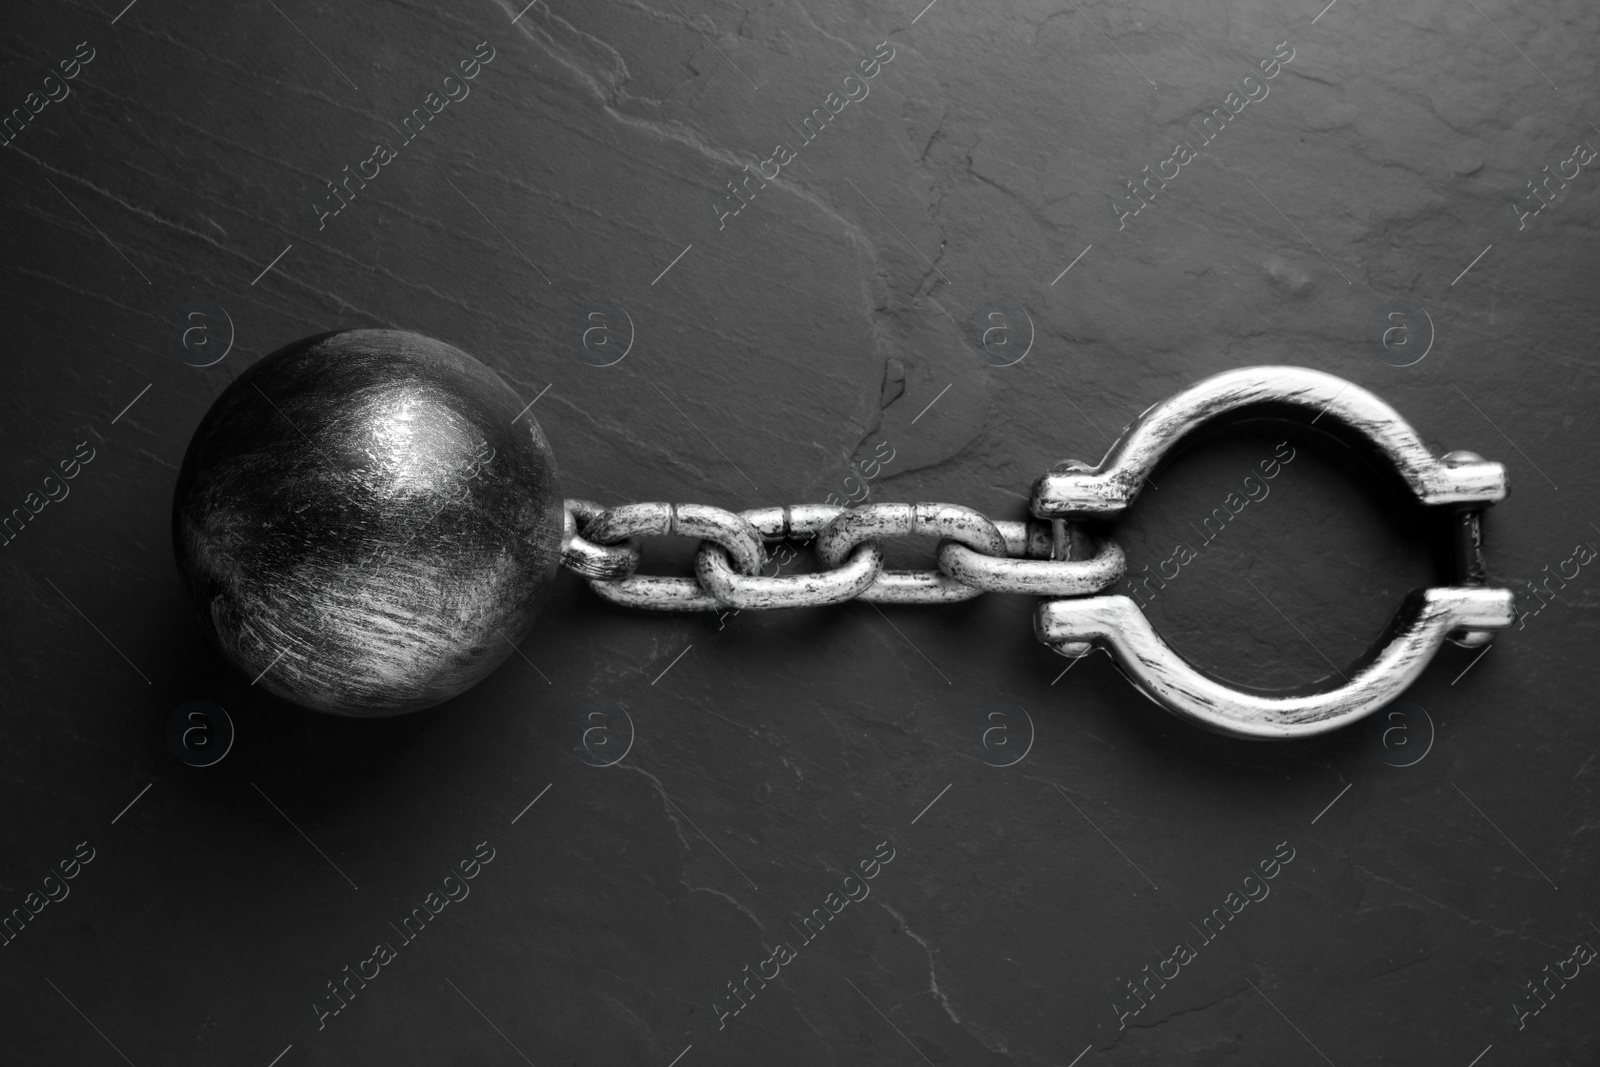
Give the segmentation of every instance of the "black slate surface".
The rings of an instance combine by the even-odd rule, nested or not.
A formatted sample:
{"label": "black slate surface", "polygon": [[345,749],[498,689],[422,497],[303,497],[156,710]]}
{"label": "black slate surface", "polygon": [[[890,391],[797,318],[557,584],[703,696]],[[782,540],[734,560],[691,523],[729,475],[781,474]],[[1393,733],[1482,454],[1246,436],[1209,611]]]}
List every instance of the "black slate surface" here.
{"label": "black slate surface", "polygon": [[[3,506],[28,512],[3,545],[0,912],[24,909],[0,951],[0,1060],[33,1064],[1313,1064],[1587,1064],[1596,1062],[1596,925],[1595,524],[1595,189],[1597,8],[1579,1],[1423,3],[801,3],[199,3],[11,4],[0,46],[4,147]],[[1513,495],[1488,516],[1491,579],[1516,590],[1524,618],[1483,656],[1449,648],[1400,703],[1356,728],[1304,743],[1249,743],[1203,734],[1146,703],[1097,655],[1072,668],[1031,638],[1031,601],[992,595],[961,606],[661,618],[611,608],[566,574],[519,657],[461,699],[396,721],[342,721],[280,704],[207,649],[173,568],[167,522],[176,467],[200,415],[243,367],[298,336],[353,325],[415,329],[474,352],[535,406],[570,496],[756,506],[870,491],[873,501],[943,500],[1019,519],[1033,478],[1067,455],[1096,459],[1129,418],[1210,372],[1265,362],[1303,363],[1357,381],[1392,402],[1437,450],[1470,449],[1509,464]],[[1238,512],[1147,608],[1161,633],[1207,671],[1242,684],[1292,686],[1351,660],[1431,567],[1410,515],[1337,445],[1300,439],[1267,496]],[[1261,429],[1197,448],[1171,466],[1119,533],[1136,576],[1161,563],[1284,437]],[[192,699],[225,707],[237,733],[220,763],[186,767],[168,746],[169,718]],[[649,542],[649,568],[683,574],[692,545]],[[1135,214],[1126,182],[1178,169]],[[345,204],[327,186],[367,162],[369,177]],[[1129,983],[1179,968],[1139,1011]],[[745,1007],[728,985],[778,967]],[[1201,925],[1214,908],[1239,911],[1213,939]],[[378,970],[340,1002],[327,984]]]}

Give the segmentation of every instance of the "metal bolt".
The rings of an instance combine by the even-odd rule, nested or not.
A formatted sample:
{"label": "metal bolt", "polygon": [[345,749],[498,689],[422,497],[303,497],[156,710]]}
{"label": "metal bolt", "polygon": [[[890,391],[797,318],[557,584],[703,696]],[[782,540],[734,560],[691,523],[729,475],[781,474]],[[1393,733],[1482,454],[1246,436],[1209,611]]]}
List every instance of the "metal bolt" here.
{"label": "metal bolt", "polygon": [[[1462,530],[1463,534],[1470,538],[1471,544],[1457,547],[1458,556],[1469,557],[1456,559],[1455,566],[1462,572],[1457,575],[1457,581],[1477,585],[1483,584],[1483,576],[1481,572],[1483,565],[1476,513],[1481,513],[1481,509],[1469,509],[1475,512],[1470,530]],[[1480,648],[1492,642],[1495,635],[1493,631],[1479,630],[1461,630],[1448,635],[1448,641],[1463,648]],[[1452,469],[1483,462],[1485,458],[1474,452],[1463,449],[1446,453],[1440,460],[1443,465]]]}
{"label": "metal bolt", "polygon": [[[1070,528],[1066,520],[1055,517],[1052,521],[1052,560],[1070,560],[1092,554],[1074,550],[1075,533],[1082,534]],[[1077,660],[1094,650],[1094,643],[1086,641],[1065,641],[1049,645],[1053,651],[1069,659]],[[1053,473],[1094,471],[1095,465],[1081,459],[1069,458],[1059,462],[1050,469]]]}

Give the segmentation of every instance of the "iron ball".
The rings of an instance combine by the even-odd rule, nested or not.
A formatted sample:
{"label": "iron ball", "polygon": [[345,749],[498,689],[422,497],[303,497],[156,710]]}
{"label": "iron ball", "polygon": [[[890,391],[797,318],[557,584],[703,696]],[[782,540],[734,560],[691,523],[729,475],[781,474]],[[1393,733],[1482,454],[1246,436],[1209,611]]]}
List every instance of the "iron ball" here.
{"label": "iron ball", "polygon": [[457,695],[493,671],[526,635],[559,564],[564,512],[549,443],[516,394],[491,370],[458,348],[414,333],[363,328],[318,335],[285,346],[245,370],[213,403],[191,438],[178,478],[173,507],[173,539],[178,569],[210,640],[250,679],[286,700],[319,711],[363,718],[423,709]]}

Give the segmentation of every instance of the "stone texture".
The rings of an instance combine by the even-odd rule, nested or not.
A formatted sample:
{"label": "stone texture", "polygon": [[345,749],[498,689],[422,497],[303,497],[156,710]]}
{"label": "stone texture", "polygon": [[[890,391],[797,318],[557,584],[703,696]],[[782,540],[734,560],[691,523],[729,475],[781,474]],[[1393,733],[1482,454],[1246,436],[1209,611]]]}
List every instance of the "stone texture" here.
{"label": "stone texture", "polygon": [[[4,548],[1,913],[87,839],[97,857],[3,949],[8,1048],[28,1062],[117,1062],[95,1027],[134,1063],[332,1063],[849,1064],[1087,1064],[1471,1063],[1588,1063],[1596,1054],[1589,968],[1518,1030],[1520,985],[1599,934],[1583,904],[1596,878],[1595,576],[1569,559],[1595,532],[1595,175],[1586,168],[1520,229],[1513,203],[1596,133],[1592,68],[1600,11],[1578,0],[1424,6],[1046,3],[674,2],[513,3],[215,6],[143,0],[127,10],[27,2],[8,13],[3,108],[17,107],[85,39],[96,55],[5,151],[3,491],[17,508],[81,445],[95,456]],[[190,616],[167,544],[172,487],[188,437],[213,398],[251,362],[297,337],[342,326],[416,329],[472,352],[533,400],[567,494],[605,501],[668,499],[739,507],[823,499],[885,440],[896,457],[870,485],[875,501],[946,500],[1020,518],[1033,478],[1064,456],[1094,459],[1143,407],[1207,374],[1252,363],[1298,362],[1357,381],[1391,402],[1437,450],[1472,449],[1510,465],[1513,496],[1488,517],[1492,577],[1518,591],[1529,617],[1483,657],[1442,655],[1394,719],[1425,759],[1363,727],[1305,744],[1253,745],[1196,733],[1140,699],[1098,655],[1071,669],[1031,639],[1029,603],[995,596],[938,611],[852,606],[772,617],[670,618],[625,614],[563,575],[522,652],[465,697],[395,721],[340,721],[286,707],[213,656]],[[1409,515],[1337,443],[1303,439],[1266,501],[1242,513],[1149,608],[1158,629],[1202,668],[1240,684],[1291,686],[1358,655],[1432,563]],[[1135,568],[1163,559],[1282,437],[1267,430],[1201,446],[1172,465],[1119,533]],[[1127,1027],[1112,1006],[1282,841],[1297,856]],[[1295,57],[1124,229],[1112,203],[1284,41]],[[314,1006],[485,840],[496,858],[323,1029]],[[736,217],[717,206],[884,40],[895,57]],[[337,215],[319,221],[318,203],[484,42],[494,57]],[[192,697],[226,706],[239,736],[221,764],[186,768],[163,747],[168,714]],[[885,840],[896,856],[811,944],[792,929]],[[1028,357],[1003,368],[972,344],[969,323],[999,308],[1027,310]],[[1405,368],[1371,336],[1395,301],[1427,310],[1433,346]],[[720,1030],[716,1005],[782,941],[797,957]],[[1003,770],[981,740],[998,710],[1027,757]],[[627,357],[581,343],[596,308]],[[648,567],[684,567],[693,546],[648,544]]]}

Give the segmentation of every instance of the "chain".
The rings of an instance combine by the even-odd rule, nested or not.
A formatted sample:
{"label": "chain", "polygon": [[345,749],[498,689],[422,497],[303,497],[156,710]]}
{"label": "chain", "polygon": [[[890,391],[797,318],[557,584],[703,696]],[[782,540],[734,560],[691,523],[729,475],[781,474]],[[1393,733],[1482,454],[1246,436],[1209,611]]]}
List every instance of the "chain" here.
{"label": "chain", "polygon": [[[1125,572],[1125,555],[1113,540],[1092,541],[1082,529],[1059,520],[993,521],[976,510],[947,503],[871,504],[852,508],[814,504],[759,508],[738,513],[700,504],[636,503],[607,508],[586,500],[565,500],[562,564],[587,579],[592,589],[607,600],[630,607],[667,611],[711,611],[822,606],[857,599],[875,603],[938,604],[964,601],[988,591],[1048,596],[1081,596],[1110,588]],[[640,537],[672,535],[700,538],[693,578],[637,574],[641,558]],[[881,540],[911,536],[939,537],[935,555],[937,569],[903,570],[885,568]],[[820,569],[796,574],[764,573],[771,561],[768,544],[811,544]]]}
{"label": "chain", "polygon": [[[1336,728],[1384,707],[1411,683],[1445,641],[1479,649],[1516,619],[1511,590],[1486,588],[1480,513],[1507,495],[1506,468],[1468,450],[1437,456],[1395,410],[1358,385],[1306,368],[1271,366],[1224,371],[1150,407],[1127,426],[1100,464],[1063,460],[1034,482],[1027,521],[1002,521],[954,504],[799,505],[734,512],[693,504],[639,503],[607,508],[585,500],[566,500],[561,560],[609,601],[653,610],[702,611],[812,606],[853,600],[903,604],[952,604],[989,592],[1035,595],[1034,634],[1046,647],[1074,659],[1104,647],[1128,681],[1158,705],[1214,731],[1250,738],[1304,737]],[[1452,510],[1451,584],[1419,590],[1405,601],[1379,646],[1332,687],[1279,693],[1236,689],[1200,673],[1161,639],[1134,599],[1109,591],[1127,570],[1123,551],[1110,537],[1091,538],[1083,522],[1113,522],[1133,505],[1164,456],[1203,424],[1253,409],[1314,424],[1322,418],[1358,437],[1396,472],[1421,505]],[[667,535],[698,537],[693,578],[640,575],[640,537]],[[917,535],[938,538],[932,570],[894,570],[884,567],[884,540]],[[785,575],[782,558],[769,575],[769,544],[811,544],[818,569]]]}

